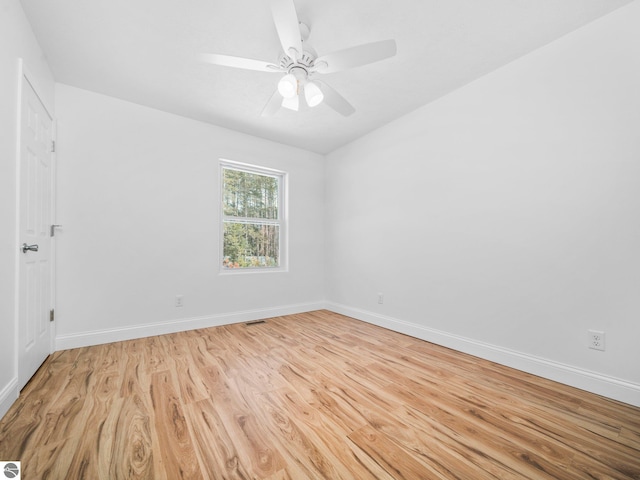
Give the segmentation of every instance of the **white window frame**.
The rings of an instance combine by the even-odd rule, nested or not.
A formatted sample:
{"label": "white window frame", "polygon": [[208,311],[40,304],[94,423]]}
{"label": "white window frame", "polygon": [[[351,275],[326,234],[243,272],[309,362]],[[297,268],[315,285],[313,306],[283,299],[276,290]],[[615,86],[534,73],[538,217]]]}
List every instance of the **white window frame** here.
{"label": "white window frame", "polygon": [[[219,166],[220,205],[219,210],[220,219],[219,226],[220,230],[219,271],[220,275],[232,275],[262,273],[287,272],[288,268],[288,199],[288,173],[278,170],[242,162],[220,159]],[[240,219],[244,223],[264,223],[278,225],[279,229],[278,243],[279,255],[279,267],[261,267],[227,268],[223,267],[224,253],[224,222],[230,220],[237,221],[241,217],[228,216],[224,215],[224,169],[231,169],[260,175],[264,175],[278,178],[278,220],[259,219],[259,222],[255,222],[250,219]]]}

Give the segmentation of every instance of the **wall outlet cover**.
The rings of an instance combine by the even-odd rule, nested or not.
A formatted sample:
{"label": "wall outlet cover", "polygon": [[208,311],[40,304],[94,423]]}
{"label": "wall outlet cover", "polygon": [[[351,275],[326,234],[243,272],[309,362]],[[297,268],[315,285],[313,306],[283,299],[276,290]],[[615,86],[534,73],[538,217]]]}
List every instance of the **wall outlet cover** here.
{"label": "wall outlet cover", "polygon": [[605,349],[605,334],[603,331],[589,330],[588,333],[588,344],[589,348],[604,351]]}

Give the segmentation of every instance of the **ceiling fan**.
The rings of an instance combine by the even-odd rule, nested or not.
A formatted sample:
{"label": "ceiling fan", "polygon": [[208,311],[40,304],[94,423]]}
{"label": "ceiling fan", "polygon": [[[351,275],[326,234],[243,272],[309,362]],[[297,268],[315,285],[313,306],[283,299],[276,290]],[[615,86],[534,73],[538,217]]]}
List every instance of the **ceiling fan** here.
{"label": "ceiling fan", "polygon": [[355,112],[355,108],[333,88],[316,78],[319,74],[332,73],[390,58],[396,54],[396,40],[385,40],[357,46],[320,56],[305,43],[310,33],[309,27],[299,21],[293,0],[270,0],[270,6],[277,33],[284,52],[275,63],[239,57],[217,54],[201,54],[201,60],[215,65],[283,74],[278,83],[278,87],[262,111],[263,117],[275,114],[281,106],[296,111],[305,106],[314,107],[323,102],[342,115],[349,116]]}

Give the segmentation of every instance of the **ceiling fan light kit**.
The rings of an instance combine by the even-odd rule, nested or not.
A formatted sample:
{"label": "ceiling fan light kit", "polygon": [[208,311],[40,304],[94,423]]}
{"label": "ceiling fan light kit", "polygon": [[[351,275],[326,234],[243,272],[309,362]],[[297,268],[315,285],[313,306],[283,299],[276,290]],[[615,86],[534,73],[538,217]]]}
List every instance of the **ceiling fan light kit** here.
{"label": "ceiling fan light kit", "polygon": [[288,99],[298,95],[298,81],[293,74],[289,73],[282,77],[278,84],[278,91],[284,99]]}
{"label": "ceiling fan light kit", "polygon": [[396,54],[396,45],[394,40],[379,41],[349,48],[318,57],[316,53],[306,45],[303,49],[303,43],[309,38],[310,28],[299,21],[293,0],[269,0],[274,22],[283,51],[277,64],[263,61],[217,54],[202,54],[201,60],[215,65],[284,74],[277,84],[277,89],[262,111],[263,116],[274,115],[282,107],[299,112],[301,103],[314,107],[324,102],[328,106],[344,116],[353,114],[356,110],[342,95],[325,83],[312,79],[315,75],[336,72],[390,58]]}
{"label": "ceiling fan light kit", "polygon": [[320,104],[324,100],[324,95],[316,83],[310,81],[305,84],[304,89],[305,100],[310,107],[314,107]]}

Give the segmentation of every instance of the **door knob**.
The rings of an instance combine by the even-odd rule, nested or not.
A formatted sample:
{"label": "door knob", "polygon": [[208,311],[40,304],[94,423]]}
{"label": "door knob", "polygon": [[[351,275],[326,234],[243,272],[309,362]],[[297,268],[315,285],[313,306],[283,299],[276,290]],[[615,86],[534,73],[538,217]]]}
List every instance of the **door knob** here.
{"label": "door knob", "polygon": [[22,246],[22,252],[25,253],[28,251],[33,251],[37,252],[39,247],[38,246],[37,244],[29,245],[28,245],[25,243],[23,243]]}

